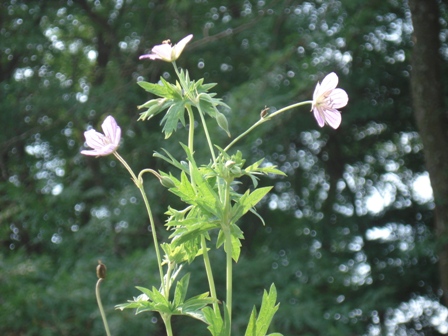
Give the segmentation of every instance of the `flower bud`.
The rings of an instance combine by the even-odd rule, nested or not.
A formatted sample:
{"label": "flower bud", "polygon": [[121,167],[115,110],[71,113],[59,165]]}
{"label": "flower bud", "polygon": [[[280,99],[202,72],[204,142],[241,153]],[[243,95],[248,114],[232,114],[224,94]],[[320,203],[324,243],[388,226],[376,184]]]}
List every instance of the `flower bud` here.
{"label": "flower bud", "polygon": [[100,279],[105,279],[106,275],[106,271],[107,269],[105,265],[100,261],[102,260],[98,260],[98,264],[96,270],[97,277]]}
{"label": "flower bud", "polygon": [[230,133],[228,127],[228,123],[227,119],[223,113],[217,112],[216,119],[218,124],[220,128],[224,130],[228,135],[230,138]]}
{"label": "flower bud", "polygon": [[160,178],[160,182],[164,187],[168,188],[172,188],[176,186],[175,185],[171,178],[167,176],[163,176]]}
{"label": "flower bud", "polygon": [[269,108],[265,106],[265,107],[260,113],[260,118],[263,118],[261,119],[265,118],[268,113],[269,109]]}

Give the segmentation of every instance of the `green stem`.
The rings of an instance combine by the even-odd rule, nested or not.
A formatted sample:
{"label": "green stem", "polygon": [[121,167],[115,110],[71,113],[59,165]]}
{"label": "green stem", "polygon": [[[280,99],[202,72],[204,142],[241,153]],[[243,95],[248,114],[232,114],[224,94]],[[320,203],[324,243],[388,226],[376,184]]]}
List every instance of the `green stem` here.
{"label": "green stem", "polygon": [[164,322],[167,333],[167,336],[173,336],[172,328],[171,323],[171,315],[168,315],[164,313],[161,313],[161,316]]}
{"label": "green stem", "polygon": [[[192,156],[193,156],[194,146],[194,115],[190,105],[186,105],[187,110],[189,119],[189,126],[188,143],[188,147]],[[197,191],[196,190],[196,187],[193,175],[193,167],[192,162],[189,162],[190,178],[191,183],[193,190]]]}
{"label": "green stem", "polygon": [[151,209],[145,192],[143,186],[143,181],[141,177],[142,173],[140,173],[138,179],[130,167],[124,159],[116,152],[114,152],[115,157],[123,164],[130,174],[133,180],[140,192],[144,201],[150,222],[153,240],[157,258],[161,284],[163,284],[163,276],[162,261],[160,253],[158,240],[157,237],[155,225]]}
{"label": "green stem", "polygon": [[188,111],[189,122],[189,126],[188,143],[188,147],[191,153],[191,155],[193,155],[194,147],[194,115],[192,109],[190,105],[186,105],[187,113]]}
{"label": "green stem", "polygon": [[[202,234],[201,238],[202,256],[203,254],[205,268],[209,285],[211,297],[217,301],[213,304],[213,308],[215,311],[219,311],[218,301],[216,293],[215,283],[211,266],[210,261],[207,250],[207,245],[204,237]],[[187,104],[186,107],[188,114],[189,123],[188,142],[188,148],[193,156],[194,146],[194,116],[192,108],[191,110],[191,105]],[[210,136],[205,119],[199,104],[194,104],[197,106],[209,148],[212,156],[213,162],[216,162],[216,158]],[[177,69],[176,62],[172,62],[174,69],[182,87],[188,98],[193,102],[196,101],[189,96],[191,92],[188,92],[188,87],[184,80]],[[193,177],[192,168],[192,164],[190,161],[189,165],[190,169],[190,174],[191,184],[194,190],[196,189],[195,183]]]}
{"label": "green stem", "polygon": [[162,262],[157,235],[154,221],[151,209],[145,192],[144,191],[143,186],[142,184],[139,188],[139,189],[143,198],[150,222],[152,236],[154,244],[154,248],[155,248],[158,265],[161,282],[162,285],[163,283],[163,275]]}
{"label": "green stem", "polygon": [[242,133],[231,142],[224,150],[225,153],[228,149],[229,149],[237,142],[242,138],[252,131],[254,129],[259,126],[265,122],[282,113],[293,108],[308,104],[312,104],[314,102],[312,101],[305,101],[290,105],[260,119],[244,132]]}
{"label": "green stem", "polygon": [[100,294],[100,283],[101,283],[103,279],[101,278],[97,281],[96,285],[96,289],[95,292],[98,305],[103,322],[106,333],[107,336],[111,336],[110,332],[106,317],[102,304]]}
{"label": "green stem", "polygon": [[[210,260],[209,260],[205,237],[201,234],[201,246],[203,251],[203,255],[204,263],[208,280],[211,297],[217,301],[213,305],[215,311],[219,311],[215,286]],[[190,105],[186,106],[189,118],[189,122],[190,126],[189,130],[188,147],[193,156],[194,144],[194,115]],[[214,161],[216,160],[214,153],[210,144],[210,138],[208,134],[207,128],[201,111],[199,111],[202,120],[209,144],[212,156]],[[192,162],[189,163],[190,169],[190,175],[192,187],[195,189],[195,185],[193,177],[192,168]]]}
{"label": "green stem", "polygon": [[223,230],[225,238],[226,262],[226,304],[229,316],[229,330],[231,330],[232,314],[232,303],[233,279],[233,274],[232,251],[232,244],[230,227]]}
{"label": "green stem", "polygon": [[233,282],[233,274],[232,251],[232,244],[231,225],[229,215],[230,217],[230,184],[226,181],[224,185],[225,189],[224,190],[224,213],[223,224],[222,228],[224,236],[225,242],[226,264],[226,304],[228,312],[229,318],[229,330],[231,330],[232,318],[232,304]]}
{"label": "green stem", "polygon": [[208,280],[210,292],[211,297],[217,301],[213,303],[214,312],[218,312],[219,310],[218,302],[217,298],[214,280],[210,260],[208,254],[206,242],[205,237],[204,235],[201,235],[201,247],[202,247],[204,263]]}
{"label": "green stem", "polygon": [[208,130],[204,116],[204,115],[200,106],[200,104],[197,104],[197,109],[198,109],[201,120],[206,137],[209,148],[212,156],[213,162],[216,162],[216,157],[214,151],[213,146]]}
{"label": "green stem", "polygon": [[130,174],[135,184],[138,186],[138,180],[136,176],[131,168],[123,158],[115,151],[114,153],[113,153],[115,157],[119,160],[128,171]]}
{"label": "green stem", "polygon": [[159,179],[159,181],[160,181],[162,177],[161,176],[158,172],[150,168],[146,168],[146,169],[141,170],[138,176],[138,180],[141,181],[142,181],[142,177],[144,173],[151,173]]}
{"label": "green stem", "polygon": [[180,81],[181,82],[181,86],[184,88],[185,88],[185,84],[182,77],[181,77],[179,72],[175,61],[173,61],[172,64],[176,73],[176,74]]}
{"label": "green stem", "polygon": [[171,276],[173,269],[173,263],[169,262],[164,285],[164,293],[167,300],[168,302],[169,300],[169,296],[171,284]]}

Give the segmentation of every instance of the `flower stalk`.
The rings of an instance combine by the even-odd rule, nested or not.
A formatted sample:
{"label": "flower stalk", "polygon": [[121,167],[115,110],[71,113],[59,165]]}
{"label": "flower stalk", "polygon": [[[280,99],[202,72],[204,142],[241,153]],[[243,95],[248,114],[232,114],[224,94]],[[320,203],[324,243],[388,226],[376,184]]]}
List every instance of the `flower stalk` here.
{"label": "flower stalk", "polygon": [[256,122],[245,131],[238,136],[233,140],[225,147],[224,152],[226,152],[235,144],[240,140],[247,135],[256,128],[262,124],[270,120],[276,116],[289,110],[294,108],[308,104],[312,104],[312,101],[305,101],[297,103],[296,103],[283,108],[278,110],[271,114],[262,115],[258,121]]}
{"label": "flower stalk", "polygon": [[111,336],[105,312],[104,311],[103,306],[101,300],[100,290],[100,286],[101,282],[105,279],[106,275],[106,266],[99,260],[98,262],[97,271],[96,271],[98,279],[96,284],[95,291],[97,302],[103,322],[106,333],[107,336]]}

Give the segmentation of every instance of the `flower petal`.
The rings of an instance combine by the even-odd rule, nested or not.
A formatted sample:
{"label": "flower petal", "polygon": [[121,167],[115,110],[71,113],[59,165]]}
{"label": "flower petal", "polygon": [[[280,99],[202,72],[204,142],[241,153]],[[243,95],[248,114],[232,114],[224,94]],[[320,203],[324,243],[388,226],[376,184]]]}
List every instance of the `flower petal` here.
{"label": "flower petal", "polygon": [[340,126],[342,119],[340,111],[339,111],[335,109],[331,110],[326,110],[324,111],[325,121],[328,125],[335,129],[336,129]]}
{"label": "flower petal", "polygon": [[327,124],[336,130],[340,126],[342,119],[341,113],[338,109],[347,105],[348,101],[348,95],[344,90],[336,87],[338,84],[338,76],[333,72],[326,76],[321,83],[317,83],[315,90],[313,94],[312,109],[319,126],[322,127]]}
{"label": "flower petal", "polygon": [[84,133],[87,145],[95,150],[103,147],[105,142],[105,136],[102,134],[93,129],[92,129],[85,132]]}
{"label": "flower petal", "polygon": [[116,147],[118,147],[121,137],[121,129],[118,125],[116,121],[112,116],[108,116],[104,121],[102,124],[102,128],[107,139]]}
{"label": "flower petal", "polygon": [[323,93],[335,89],[338,83],[338,76],[333,72],[332,72],[325,77],[320,85],[320,92]]}
{"label": "flower petal", "polygon": [[187,43],[194,37],[190,34],[185,37],[175,45],[173,46],[169,43],[164,43],[157,45],[153,47],[150,54],[141,55],[138,59],[143,59],[148,58],[152,60],[162,60],[168,62],[172,62],[176,61],[181,54]]}
{"label": "flower petal", "polygon": [[332,107],[336,109],[341,108],[346,106],[348,102],[348,96],[344,89],[336,88],[330,94],[328,98],[331,102]]}
{"label": "flower petal", "polygon": [[319,96],[321,96],[322,93],[320,91],[320,83],[318,82],[314,91],[313,96],[313,102],[316,102]]}
{"label": "flower petal", "polygon": [[101,154],[98,155],[103,156],[104,156],[108,155],[112,153],[116,150],[117,146],[116,146],[113,144],[107,144],[99,150],[98,150]]}
{"label": "flower petal", "polygon": [[92,150],[85,150],[81,151],[81,154],[91,156],[105,156],[109,155],[115,151],[116,147],[116,146],[112,144],[108,144],[100,148]]}
{"label": "flower petal", "polygon": [[172,46],[166,43],[165,44],[157,45],[152,48],[151,52],[156,55],[161,59],[165,61],[171,62],[172,61],[171,57],[172,51]]}
{"label": "flower petal", "polygon": [[94,150],[84,150],[80,153],[84,155],[97,156],[105,156],[113,153],[117,148],[119,144],[121,137],[121,129],[118,125],[115,120],[112,116],[108,116],[104,121],[101,126],[105,134],[102,134],[93,129],[89,130],[84,133],[86,140],[87,145]]}
{"label": "flower petal", "polygon": [[80,153],[84,155],[91,156],[100,156],[99,152],[96,150],[82,150]]}
{"label": "flower petal", "polygon": [[316,120],[317,121],[319,126],[322,127],[325,125],[325,120],[323,114],[319,109],[315,107],[313,110],[314,116]]}
{"label": "flower petal", "polygon": [[158,55],[152,54],[144,54],[146,55],[142,55],[138,58],[140,59],[144,59],[148,58],[152,60],[156,60],[161,59]]}
{"label": "flower petal", "polygon": [[180,41],[173,47],[172,58],[175,58],[172,60],[177,60],[177,59],[181,54],[186,45],[193,37],[193,35],[191,34],[185,37]]}

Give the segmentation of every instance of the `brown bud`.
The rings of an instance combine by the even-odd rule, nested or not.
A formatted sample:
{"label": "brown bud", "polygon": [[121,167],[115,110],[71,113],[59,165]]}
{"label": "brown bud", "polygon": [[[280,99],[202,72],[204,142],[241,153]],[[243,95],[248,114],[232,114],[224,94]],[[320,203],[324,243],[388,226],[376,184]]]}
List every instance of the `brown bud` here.
{"label": "brown bud", "polygon": [[98,264],[96,270],[97,277],[100,279],[105,279],[106,275],[106,270],[107,270],[105,265],[100,261],[102,260],[98,260]]}
{"label": "brown bud", "polygon": [[265,107],[260,113],[260,118],[262,118],[266,117],[267,113],[268,115],[269,108],[265,106]]}

